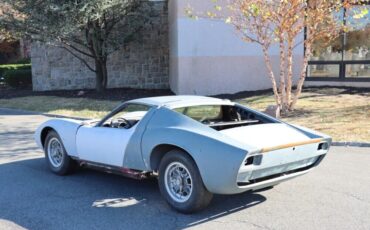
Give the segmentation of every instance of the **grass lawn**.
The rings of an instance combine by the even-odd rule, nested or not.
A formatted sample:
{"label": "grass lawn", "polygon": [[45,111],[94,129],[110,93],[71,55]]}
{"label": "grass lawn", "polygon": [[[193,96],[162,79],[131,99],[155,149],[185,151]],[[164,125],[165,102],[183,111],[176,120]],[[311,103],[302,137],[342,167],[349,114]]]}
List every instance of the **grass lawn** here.
{"label": "grass lawn", "polygon": [[[340,88],[310,88],[303,93],[297,105],[296,110],[287,116],[283,117],[282,120],[311,128],[330,135],[334,138],[334,141],[353,141],[370,142],[370,91],[362,91],[358,92],[351,90]],[[26,97],[16,97],[8,99],[0,99],[0,107],[7,108],[15,108],[34,111],[71,116],[91,118],[100,118],[120,103],[118,100],[103,100],[84,98],[67,98],[59,96],[28,96]],[[247,97],[232,95],[235,101],[240,103],[262,111],[269,105],[274,104],[272,93],[266,93],[257,96]]]}
{"label": "grass lawn", "polygon": [[119,101],[103,100],[84,98],[73,98],[57,96],[29,96],[25,97],[19,97],[8,99],[0,99],[0,108],[13,108],[25,110],[41,112],[50,114],[54,114],[68,116],[87,118],[101,118],[115,107],[122,103]]}

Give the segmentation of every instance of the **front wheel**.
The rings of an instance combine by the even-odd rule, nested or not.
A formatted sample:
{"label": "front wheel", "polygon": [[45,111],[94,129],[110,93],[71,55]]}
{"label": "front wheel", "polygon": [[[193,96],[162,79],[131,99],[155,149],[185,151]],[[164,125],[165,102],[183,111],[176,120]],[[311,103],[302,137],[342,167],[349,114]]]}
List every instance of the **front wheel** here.
{"label": "front wheel", "polygon": [[58,134],[54,131],[50,131],[47,135],[46,137],[44,149],[45,155],[46,160],[49,167],[53,172],[59,175],[65,175],[71,172],[77,167],[77,163],[69,156],[68,155]]}
{"label": "front wheel", "polygon": [[184,213],[192,213],[204,209],[210,202],[213,195],[205,187],[198,169],[193,159],[185,152],[178,150],[173,150],[166,154],[161,161],[159,169],[159,186],[161,193],[169,204],[171,206],[178,211]]}

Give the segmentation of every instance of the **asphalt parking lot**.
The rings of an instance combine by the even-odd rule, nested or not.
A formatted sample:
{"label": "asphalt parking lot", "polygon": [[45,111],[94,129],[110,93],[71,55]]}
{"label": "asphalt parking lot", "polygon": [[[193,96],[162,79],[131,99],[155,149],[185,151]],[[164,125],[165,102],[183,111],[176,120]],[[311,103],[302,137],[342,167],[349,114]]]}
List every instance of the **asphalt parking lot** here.
{"label": "asphalt parking lot", "polygon": [[161,197],[155,179],[140,181],[84,169],[71,176],[63,177],[56,176],[48,171],[42,153],[36,146],[33,140],[33,132],[40,123],[51,117],[0,110],[0,229],[171,229],[193,228],[202,229],[370,229],[370,148],[333,147],[320,166],[308,174],[264,191],[228,196],[215,196],[210,206],[203,212],[191,215],[183,215],[171,210]]}

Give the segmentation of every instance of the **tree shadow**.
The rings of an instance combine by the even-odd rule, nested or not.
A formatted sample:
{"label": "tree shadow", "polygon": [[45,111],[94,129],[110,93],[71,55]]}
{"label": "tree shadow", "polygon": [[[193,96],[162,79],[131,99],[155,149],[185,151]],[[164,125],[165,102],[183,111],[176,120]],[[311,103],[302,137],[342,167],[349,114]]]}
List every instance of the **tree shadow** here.
{"label": "tree shadow", "polygon": [[[171,209],[160,195],[156,179],[152,179],[140,181],[119,176],[86,169],[81,169],[72,175],[63,177],[52,174],[48,169],[43,158],[0,164],[0,203],[2,207],[0,211],[0,219],[4,219],[26,228],[32,229],[89,228],[126,229],[124,228],[158,229],[168,228],[175,229],[181,229],[198,225],[250,208],[265,201],[265,197],[257,193],[245,193],[237,195],[216,195],[208,208],[201,212],[189,215],[181,214]],[[68,221],[61,216],[68,216]]]}
{"label": "tree shadow", "polygon": [[314,111],[306,109],[301,108],[298,108],[294,109],[294,110],[287,113],[283,113],[281,114],[282,118],[298,118],[307,117],[314,113]]}
{"label": "tree shadow", "polygon": [[[32,157],[36,157],[41,154],[39,150],[32,140],[33,140],[34,131],[31,127],[35,126],[31,119],[29,121],[21,119],[15,121],[10,124],[7,124],[8,120],[1,116],[0,119],[0,162],[3,160],[19,160]],[[2,119],[5,119],[3,124]]]}
{"label": "tree shadow", "polygon": [[226,98],[232,100],[237,100],[244,99],[250,97],[256,97],[256,100],[270,96],[273,96],[272,89],[268,89],[264,90],[248,91],[246,91],[239,92],[232,94],[224,94],[212,95],[215,97],[222,98]]}

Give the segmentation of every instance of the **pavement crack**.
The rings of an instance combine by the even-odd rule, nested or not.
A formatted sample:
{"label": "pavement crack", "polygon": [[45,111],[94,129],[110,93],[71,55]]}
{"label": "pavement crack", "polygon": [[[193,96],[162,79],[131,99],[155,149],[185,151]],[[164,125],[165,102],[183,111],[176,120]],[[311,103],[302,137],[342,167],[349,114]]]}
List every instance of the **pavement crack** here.
{"label": "pavement crack", "polygon": [[362,202],[370,203],[368,200],[362,198],[355,194],[348,192],[343,192],[335,190],[330,188],[325,188],[328,190],[332,192],[338,193],[345,196],[350,197],[359,201]]}
{"label": "pavement crack", "polygon": [[266,226],[257,224],[246,220],[236,220],[236,222],[244,223],[249,224],[255,227],[262,229],[273,230],[273,229]]}

